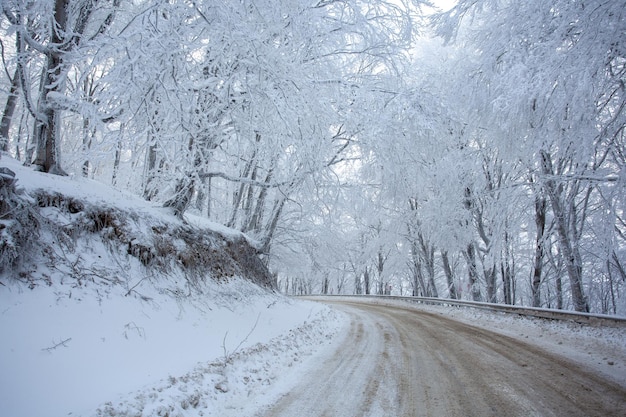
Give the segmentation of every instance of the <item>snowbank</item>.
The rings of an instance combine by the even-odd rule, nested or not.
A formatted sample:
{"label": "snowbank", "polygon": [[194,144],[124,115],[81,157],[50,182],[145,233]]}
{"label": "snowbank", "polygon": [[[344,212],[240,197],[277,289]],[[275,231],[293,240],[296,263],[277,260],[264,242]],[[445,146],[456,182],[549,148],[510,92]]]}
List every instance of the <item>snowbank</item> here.
{"label": "snowbank", "polygon": [[223,415],[254,395],[263,403],[263,394],[278,374],[284,373],[304,357],[324,348],[344,323],[344,317],[319,304],[293,301],[249,281],[254,274],[262,280],[269,276],[243,234],[199,218],[190,218],[186,224],[173,216],[169,211],[122,192],[84,178],[60,177],[34,172],[4,155],[0,163],[16,173],[19,208],[29,212],[30,217],[21,217],[19,230],[12,212],[0,222],[1,243],[24,256],[11,258],[16,262],[0,266],[0,416],[33,417],[140,415]]}
{"label": "snowbank", "polygon": [[100,405],[99,415],[134,415],[142,409],[144,416],[158,415],[158,407],[205,409],[209,413],[224,407],[228,401],[240,401],[239,396],[247,397],[251,387],[268,384],[285,368],[328,343],[340,324],[342,318],[319,304],[292,301],[262,290],[242,280],[213,287],[215,298],[209,295],[178,299],[145,285],[141,297],[137,295],[126,296],[120,291],[112,290],[107,293],[96,286],[87,289],[61,285],[29,289],[16,285],[0,288],[0,370],[0,401],[3,415],[15,417],[96,415],[96,408]]}

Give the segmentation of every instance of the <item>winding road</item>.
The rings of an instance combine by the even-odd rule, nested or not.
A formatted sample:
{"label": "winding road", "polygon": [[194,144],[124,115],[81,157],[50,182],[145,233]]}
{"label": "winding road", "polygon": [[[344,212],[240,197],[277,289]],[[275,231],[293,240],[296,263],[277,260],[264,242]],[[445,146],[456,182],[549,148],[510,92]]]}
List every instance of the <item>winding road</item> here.
{"label": "winding road", "polygon": [[421,416],[449,417],[488,416],[626,416],[626,388],[601,376],[581,365],[520,340],[475,327],[435,314],[406,307],[343,301],[331,303],[337,308],[349,314],[352,319],[350,329],[335,351],[326,357],[320,365],[301,379],[300,383],[270,409],[258,415],[266,417],[351,417],[374,416],[378,417]]}

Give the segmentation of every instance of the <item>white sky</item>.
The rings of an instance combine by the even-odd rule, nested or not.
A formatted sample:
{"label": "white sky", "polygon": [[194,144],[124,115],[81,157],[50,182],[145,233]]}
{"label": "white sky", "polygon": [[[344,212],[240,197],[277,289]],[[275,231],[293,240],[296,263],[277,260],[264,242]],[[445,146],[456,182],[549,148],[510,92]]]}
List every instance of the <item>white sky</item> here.
{"label": "white sky", "polygon": [[443,10],[448,10],[454,6],[456,4],[457,0],[431,0],[432,3],[436,6]]}

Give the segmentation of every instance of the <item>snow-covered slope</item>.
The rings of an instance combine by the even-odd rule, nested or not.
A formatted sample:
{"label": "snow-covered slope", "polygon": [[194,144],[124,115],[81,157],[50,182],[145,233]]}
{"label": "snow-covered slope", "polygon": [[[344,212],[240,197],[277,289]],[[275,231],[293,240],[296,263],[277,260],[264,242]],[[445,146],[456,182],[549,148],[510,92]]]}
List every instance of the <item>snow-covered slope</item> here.
{"label": "snow-covered slope", "polygon": [[[194,267],[191,273],[181,266],[188,241],[168,242],[172,258],[155,262],[144,262],[113,237],[118,229],[140,241],[155,230],[202,227],[205,232],[233,240],[241,238],[239,233],[196,218],[193,226],[185,225],[160,207],[148,205],[142,200],[87,179],[51,176],[34,172],[3,155],[0,164],[16,172],[19,197],[34,204],[38,195],[58,196],[86,207],[111,208],[111,212],[127,214],[131,219],[117,219],[122,223],[89,232],[68,232],[67,228],[80,223],[80,213],[54,204],[37,209],[39,223],[32,257],[25,259],[20,268],[4,266],[0,281],[0,415],[12,417],[118,415],[224,415],[223,410],[233,408],[245,398],[253,397],[262,402],[264,389],[281,371],[331,343],[331,336],[343,326],[343,318],[319,304],[292,301],[239,277],[235,267],[215,279],[201,275],[202,268]],[[2,218],[5,232],[12,220]],[[154,250],[147,242],[138,242],[144,247]],[[69,242],[56,242],[59,237]]]}

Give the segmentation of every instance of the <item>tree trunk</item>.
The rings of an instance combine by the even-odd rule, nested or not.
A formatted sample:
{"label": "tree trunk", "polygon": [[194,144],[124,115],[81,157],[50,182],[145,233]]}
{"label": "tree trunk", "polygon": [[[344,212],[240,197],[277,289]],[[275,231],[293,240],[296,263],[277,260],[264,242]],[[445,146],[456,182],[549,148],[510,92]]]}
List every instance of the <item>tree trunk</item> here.
{"label": "tree trunk", "polygon": [[506,261],[501,264],[501,271],[503,283],[504,303],[510,305],[514,304],[513,282],[511,270],[509,263]]}
{"label": "tree trunk", "polygon": [[[268,191],[268,187],[262,187],[257,197],[254,210],[247,220],[246,225],[243,231],[245,232],[252,231],[259,231],[261,227],[263,216],[263,212],[265,208],[265,204],[267,196]],[[265,183],[269,183],[272,179],[273,169],[270,169],[264,181]]]}
{"label": "tree trunk", "polygon": [[354,275],[354,291],[356,295],[360,295],[363,293],[363,289],[362,285],[361,278],[360,274],[356,273]]}
{"label": "tree trunk", "polygon": [[562,310],[563,308],[563,301],[562,282],[561,277],[560,275],[556,277],[556,289],[557,309]]}
{"label": "tree trunk", "polygon": [[[116,187],[117,181],[117,177],[119,172],[119,168],[121,160],[122,150],[122,141],[120,137],[117,142],[116,147],[113,167],[112,180],[112,185]],[[123,125],[120,130],[123,131]]]}
{"label": "tree trunk", "polygon": [[[233,194],[233,205],[231,215],[227,225],[228,227],[235,228],[237,221],[238,213],[241,206],[246,206],[246,201],[242,205],[242,201],[247,190],[248,197],[251,201],[252,193],[252,185],[243,183],[241,183],[238,190]],[[251,156],[241,173],[241,178],[248,178],[251,174],[254,180],[255,179],[258,165],[257,160],[257,150],[255,147]],[[257,145],[260,141],[261,137],[260,133],[255,133],[255,141]],[[241,226],[245,228],[245,219]]]}
{"label": "tree trunk", "polygon": [[263,243],[262,247],[261,252],[265,253],[269,253],[271,244],[273,238],[283,209],[287,199],[287,195],[283,195],[276,201],[275,201],[271,219],[265,228],[265,232],[263,238]]}
{"label": "tree trunk", "polygon": [[497,303],[496,284],[496,267],[495,265],[488,269],[484,269],[484,273],[486,285],[487,298],[487,302],[492,303]]}
{"label": "tree trunk", "polygon": [[532,307],[541,307],[541,296],[540,287],[542,279],[542,272],[544,260],[544,251],[546,215],[546,206],[547,204],[545,198],[535,197],[535,222],[536,228],[535,251],[534,267],[531,286],[532,292]]}
{"label": "tree trunk", "polygon": [[[66,175],[61,167],[59,138],[60,134],[60,114],[53,106],[49,97],[54,93],[64,93],[65,83],[62,77],[62,73],[64,65],[63,58],[65,51],[58,50],[48,52],[46,59],[46,64],[43,69],[43,82],[41,86],[38,104],[38,113],[44,116],[44,120],[38,120],[35,132],[35,140],[37,144],[34,165],[40,170],[44,172],[62,175]],[[51,34],[50,47],[59,48],[65,41],[59,36],[66,36],[69,7],[69,0],[55,0],[53,28]]]}
{"label": "tree trunk", "polygon": [[[561,199],[563,194],[563,185],[557,185],[554,179],[548,179],[545,184],[555,219],[559,245],[565,264],[569,279],[572,299],[573,304],[576,311],[585,312],[589,311],[588,303],[583,291],[582,264],[582,260],[578,248],[578,242],[576,238],[576,231],[570,229],[570,226],[575,228],[576,226],[573,221],[569,221],[575,214],[576,209],[574,204],[569,205],[569,212],[566,212],[566,208]],[[544,151],[541,152],[543,173],[551,177],[554,175],[550,156]]]}
{"label": "tree trunk", "polygon": [[59,150],[60,120],[59,113],[51,104],[48,97],[50,93],[61,91],[60,83],[56,81],[60,76],[60,68],[62,64],[62,60],[57,56],[52,55],[47,58],[47,64],[43,71],[45,72],[44,83],[41,89],[38,108],[38,113],[44,115],[44,121],[37,120],[34,138],[36,144],[35,159],[33,164],[39,171],[55,174],[66,175],[61,167]]}
{"label": "tree trunk", "polygon": [[89,176],[89,169],[91,164],[90,163],[88,156],[92,143],[92,137],[93,135],[89,127],[89,119],[85,118],[83,121],[83,139],[82,150],[84,157],[82,168],[82,176],[86,178]]}
{"label": "tree trunk", "polygon": [[150,201],[155,198],[158,193],[158,189],[152,185],[158,172],[157,165],[161,166],[162,162],[158,162],[158,146],[153,140],[147,150],[146,159],[146,167],[144,177],[144,186],[143,195],[145,200]]}
{"label": "tree trunk", "polygon": [[418,246],[416,242],[411,242],[411,254],[412,262],[413,282],[414,296],[427,296],[427,290],[424,279],[421,265],[420,261],[419,250]]}
{"label": "tree trunk", "polygon": [[212,200],[212,180],[210,177],[207,179],[206,186],[206,200],[207,210],[206,214],[207,218],[211,218],[212,214],[211,204]]}
{"label": "tree trunk", "polygon": [[468,266],[468,276],[470,285],[470,289],[473,301],[482,301],[482,296],[479,285],[477,268],[475,256],[475,252],[474,243],[470,243],[467,248],[465,252],[464,252]]}
{"label": "tree trunk", "polygon": [[616,295],[615,296],[614,282],[613,273],[612,275],[611,269],[610,260],[607,260],[606,263],[607,272],[609,280],[609,289],[611,300],[611,306],[612,306],[611,310],[612,314],[617,314]]}
{"label": "tree trunk", "polygon": [[622,265],[615,251],[613,249],[611,259],[612,257],[613,263],[610,265],[614,265],[620,276],[620,278],[622,282],[626,282],[626,271]]}
{"label": "tree trunk", "polygon": [[17,68],[11,81],[10,91],[9,92],[0,124],[0,149],[5,152],[8,152],[9,148],[9,132],[18,97],[17,92],[19,84],[19,74]]}
{"label": "tree trunk", "polygon": [[449,259],[447,251],[441,251],[441,255],[443,263],[443,267],[447,282],[448,290],[448,297],[452,299],[457,299],[458,297],[454,281],[454,277],[452,269],[450,265]]}
{"label": "tree trunk", "polygon": [[[252,187],[244,183],[241,183],[237,191],[233,195],[233,203],[231,215],[229,220],[227,224],[228,227],[235,228],[239,210],[244,195],[247,187]],[[241,174],[241,178],[247,178],[251,171],[254,157],[255,153],[252,159],[247,163],[243,170]]]}
{"label": "tree trunk", "polygon": [[418,235],[420,254],[421,259],[425,269],[427,277],[426,278],[427,287],[426,288],[426,295],[430,297],[438,297],[438,293],[435,282],[435,272],[434,249],[427,241],[424,237],[423,233],[419,232]]}
{"label": "tree trunk", "polygon": [[384,263],[385,265],[386,257],[382,252],[382,248],[378,251],[377,262],[378,283],[378,287],[377,294],[379,295],[383,295],[385,287],[383,279]]}
{"label": "tree trunk", "polygon": [[190,203],[195,189],[195,177],[192,175],[188,175],[178,180],[175,189],[174,195],[163,204],[163,207],[172,208],[176,217],[182,218]]}

